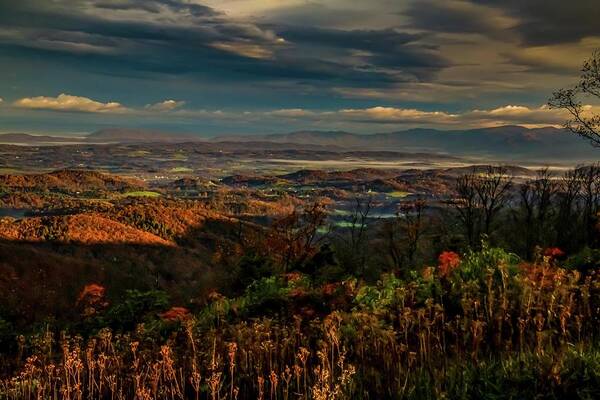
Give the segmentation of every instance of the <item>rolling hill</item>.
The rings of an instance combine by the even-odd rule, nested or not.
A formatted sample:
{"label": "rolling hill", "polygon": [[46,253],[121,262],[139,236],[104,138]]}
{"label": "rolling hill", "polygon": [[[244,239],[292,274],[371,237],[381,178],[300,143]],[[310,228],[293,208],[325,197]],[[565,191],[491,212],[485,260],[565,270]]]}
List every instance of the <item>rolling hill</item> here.
{"label": "rolling hill", "polygon": [[70,192],[95,190],[100,191],[114,191],[135,190],[140,189],[145,187],[145,183],[135,179],[113,176],[94,171],[74,170],[59,170],[48,173],[38,174],[25,174],[21,175],[9,174],[0,175],[0,188],[13,189],[26,189],[29,191],[57,191]]}
{"label": "rolling hill", "polygon": [[10,241],[22,241],[26,242],[53,241],[64,243],[75,243],[84,245],[109,243],[114,244],[136,244],[166,246],[173,244],[151,233],[117,222],[95,213],[62,216],[27,218],[0,224],[0,239]]}

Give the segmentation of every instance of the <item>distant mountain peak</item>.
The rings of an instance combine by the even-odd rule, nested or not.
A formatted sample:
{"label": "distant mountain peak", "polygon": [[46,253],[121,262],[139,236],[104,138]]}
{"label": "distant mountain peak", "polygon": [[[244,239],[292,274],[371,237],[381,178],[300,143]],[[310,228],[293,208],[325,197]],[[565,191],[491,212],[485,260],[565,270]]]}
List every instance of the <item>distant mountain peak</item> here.
{"label": "distant mountain peak", "polygon": [[176,142],[193,142],[202,141],[203,139],[195,135],[187,133],[175,133],[139,128],[105,128],[88,135],[87,141],[98,142],[167,142],[171,143]]}
{"label": "distant mountain peak", "polygon": [[552,127],[531,128],[515,125],[469,129],[439,130],[428,128],[418,128],[384,133],[360,134],[343,131],[325,131],[303,130],[279,134],[236,136],[234,140],[242,142],[258,140],[279,143],[328,146],[355,150],[439,153],[464,156],[468,155],[500,160],[510,158],[525,160],[550,161],[565,159],[588,160],[598,159],[598,152],[586,143],[563,129]]}

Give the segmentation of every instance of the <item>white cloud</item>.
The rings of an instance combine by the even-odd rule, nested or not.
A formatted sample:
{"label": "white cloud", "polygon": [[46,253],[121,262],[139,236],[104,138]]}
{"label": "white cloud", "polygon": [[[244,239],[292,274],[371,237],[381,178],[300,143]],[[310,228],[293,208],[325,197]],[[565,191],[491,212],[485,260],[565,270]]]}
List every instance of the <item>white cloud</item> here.
{"label": "white cloud", "polygon": [[[550,126],[560,127],[569,117],[568,113],[563,110],[551,109],[545,105],[537,107],[531,107],[520,105],[507,105],[487,110],[475,109],[457,113],[451,113],[444,111],[434,111],[406,108],[386,107],[382,106],[359,109],[346,109],[322,112],[300,109],[288,109],[264,112],[260,114],[262,118],[290,119],[303,120],[309,123],[317,122],[322,125],[333,124],[337,125],[343,124],[349,127],[371,125],[414,127],[459,128],[491,127],[505,125],[520,125],[529,127]],[[586,113],[600,113],[599,107],[585,106]]]}
{"label": "white cloud", "polygon": [[501,125],[514,124],[530,126],[538,126],[542,125],[561,126],[568,118],[567,113],[563,110],[550,109],[545,105],[535,108],[517,105],[508,105],[489,110],[475,110],[465,113],[462,118],[465,123],[475,123],[484,126],[497,126]]}
{"label": "white cloud", "polygon": [[180,108],[184,105],[185,105],[185,101],[178,101],[170,99],[157,103],[153,104],[149,104],[145,106],[145,109],[151,111],[158,111],[160,112],[171,111],[175,109]]}
{"label": "white cloud", "polygon": [[104,103],[90,99],[91,98],[69,95],[63,93],[56,97],[50,97],[42,96],[19,99],[12,104],[17,108],[34,109],[73,112],[106,113],[124,113],[130,110],[117,102],[110,102]]}
{"label": "white cloud", "polygon": [[443,124],[454,123],[458,116],[454,114],[450,114],[446,112],[438,111],[424,111],[416,109],[408,109],[379,106],[365,109],[347,109],[341,110],[337,113],[342,117],[361,122],[397,123],[416,122],[422,122]]}

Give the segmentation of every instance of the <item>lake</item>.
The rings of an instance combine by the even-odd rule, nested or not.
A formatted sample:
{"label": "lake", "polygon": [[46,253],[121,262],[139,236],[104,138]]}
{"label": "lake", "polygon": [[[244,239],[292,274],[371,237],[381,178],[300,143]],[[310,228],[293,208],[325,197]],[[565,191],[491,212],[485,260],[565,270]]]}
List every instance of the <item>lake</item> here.
{"label": "lake", "polygon": [[30,210],[26,209],[8,208],[0,208],[0,218],[3,217],[22,218],[26,216],[26,213]]}

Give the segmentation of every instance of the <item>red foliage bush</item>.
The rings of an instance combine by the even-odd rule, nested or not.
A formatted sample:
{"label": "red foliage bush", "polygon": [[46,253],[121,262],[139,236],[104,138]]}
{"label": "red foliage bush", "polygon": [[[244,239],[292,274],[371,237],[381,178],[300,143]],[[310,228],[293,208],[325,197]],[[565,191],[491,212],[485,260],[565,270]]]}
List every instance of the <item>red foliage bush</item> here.
{"label": "red foliage bush", "polygon": [[563,257],[566,253],[559,248],[555,247],[551,247],[544,250],[544,256],[548,257],[552,259],[555,259]]}
{"label": "red foliage bush", "polygon": [[438,260],[438,271],[441,276],[447,276],[455,270],[460,264],[460,257],[457,253],[450,251],[444,251],[439,255]]}
{"label": "red foliage bush", "polygon": [[165,312],[160,314],[160,316],[163,320],[172,322],[177,321],[182,321],[188,319],[190,316],[190,312],[187,308],[183,307],[173,307]]}
{"label": "red foliage bush", "polygon": [[79,296],[78,295],[77,304],[82,306],[83,308],[82,314],[85,318],[96,314],[99,310],[106,308],[108,304],[105,299],[105,294],[106,290],[104,286],[97,284],[93,283],[91,284],[85,285]]}
{"label": "red foliage bush", "polygon": [[565,270],[546,263],[521,263],[519,266],[525,278],[526,278],[525,283],[533,286],[539,289],[549,290],[553,290],[558,286],[565,284],[569,278]]}
{"label": "red foliage bush", "polygon": [[85,303],[89,305],[97,304],[101,302],[104,297],[106,289],[101,285],[93,283],[91,284],[85,285],[83,289],[78,297],[78,303]]}

